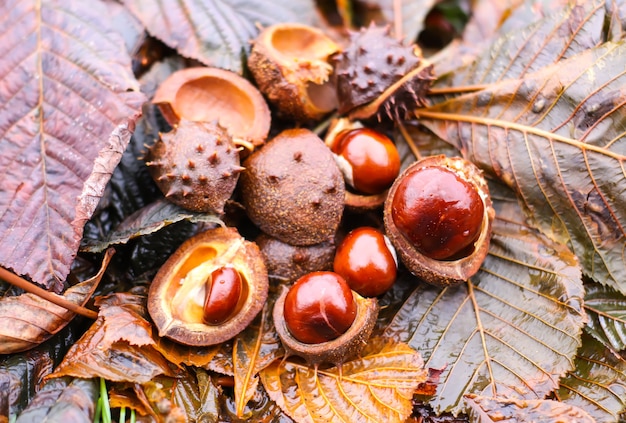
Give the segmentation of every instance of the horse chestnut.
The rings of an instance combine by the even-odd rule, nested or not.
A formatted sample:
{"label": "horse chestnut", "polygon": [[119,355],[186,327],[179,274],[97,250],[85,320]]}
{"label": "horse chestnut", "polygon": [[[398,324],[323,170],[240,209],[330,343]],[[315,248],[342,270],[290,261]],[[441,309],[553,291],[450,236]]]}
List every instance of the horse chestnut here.
{"label": "horse chestnut", "polygon": [[403,263],[411,272],[430,283],[441,286],[456,285],[466,280],[478,271],[488,252],[491,233],[491,224],[495,214],[492,205],[487,184],[479,168],[465,159],[440,155],[425,158],[411,165],[399,176],[390,189],[385,205],[384,214],[385,230]]}
{"label": "horse chestnut", "polygon": [[182,344],[194,346],[205,346],[218,344],[232,338],[248,326],[264,306],[268,293],[269,282],[262,254],[256,244],[246,240],[234,228],[218,227],[195,235],[182,244],[157,272],[150,286],[148,297],[148,309],[161,337],[167,337]]}
{"label": "horse chestnut", "polygon": [[289,288],[282,286],[282,292],[276,301],[273,311],[273,318],[276,331],[288,355],[295,355],[303,358],[311,365],[317,366],[323,362],[337,365],[358,354],[366,344],[376,322],[379,309],[376,298],[365,298],[350,289],[342,277],[333,272],[321,271],[310,273],[301,277]]}
{"label": "horse chestnut", "polygon": [[394,143],[385,135],[370,128],[358,128],[340,132],[330,148],[336,156],[338,164],[344,175],[348,184],[357,191],[364,194],[378,194],[389,188],[400,172],[400,157]]}
{"label": "horse chestnut", "polygon": [[239,302],[241,295],[243,282],[240,274],[233,266],[222,266],[212,271],[210,276],[207,281],[203,311],[203,322],[210,325],[218,325],[228,320],[237,311]]}
{"label": "horse chestnut", "polygon": [[421,253],[431,258],[439,260],[453,259],[476,241],[479,235],[482,224],[484,209],[483,202],[475,187],[448,168],[439,166],[437,167],[423,167],[409,174],[399,182],[391,209],[393,221],[400,232],[411,241]]}
{"label": "horse chestnut", "polygon": [[350,287],[361,295],[368,297],[378,296],[387,291],[395,282],[397,274],[397,263],[393,247],[383,233],[371,227],[361,227],[351,231],[343,240],[337,249],[333,266],[333,270],[344,278]]}
{"label": "horse chestnut", "polygon": [[309,273],[296,281],[289,291],[285,299],[284,308],[285,324],[293,336],[301,342],[311,344],[321,343],[335,339],[344,333],[351,326],[355,319],[357,308],[351,289],[343,278],[336,273],[323,271]]}

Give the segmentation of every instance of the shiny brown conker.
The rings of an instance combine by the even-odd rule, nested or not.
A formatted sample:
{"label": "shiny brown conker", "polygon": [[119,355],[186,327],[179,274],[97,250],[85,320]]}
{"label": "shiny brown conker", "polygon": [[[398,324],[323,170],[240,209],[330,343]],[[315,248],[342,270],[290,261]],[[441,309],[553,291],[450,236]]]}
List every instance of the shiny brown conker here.
{"label": "shiny brown conker", "polygon": [[333,270],[344,278],[352,290],[363,296],[370,297],[378,296],[390,289],[397,277],[397,263],[393,247],[383,233],[372,227],[361,227],[353,230],[347,234],[338,247],[334,259]]}
{"label": "shiny brown conker", "polygon": [[172,254],[159,270],[150,285],[148,296],[148,311],[158,330],[159,336],[169,338],[182,344],[193,346],[205,346],[218,344],[232,338],[246,328],[262,309],[267,298],[269,283],[263,257],[257,245],[245,239],[232,227],[217,227],[200,233],[188,239]]}
{"label": "shiny brown conker", "polygon": [[415,275],[427,282],[439,286],[456,285],[466,281],[478,271],[489,251],[492,224],[495,214],[492,204],[487,183],[479,167],[462,158],[438,155],[423,158],[407,167],[399,176],[389,190],[384,209],[384,223],[385,231],[405,267]]}
{"label": "shiny brown conker", "polygon": [[335,153],[339,165],[347,181],[356,191],[366,194],[379,194],[391,186],[400,171],[400,157],[395,145],[385,134],[370,128],[358,128],[340,132],[330,148]]}
{"label": "shiny brown conker", "polygon": [[448,168],[440,166],[422,168],[406,176],[399,184],[395,193],[391,209],[393,221],[401,233],[410,240],[421,253],[431,258],[439,260],[453,259],[474,243],[479,236],[482,226],[484,210],[483,202],[475,187]]}
{"label": "shiny brown conker", "polygon": [[243,286],[243,282],[240,274],[233,266],[222,266],[212,271],[210,276],[207,280],[207,285],[205,293],[205,298],[203,310],[203,322],[210,325],[218,325],[228,320],[231,316],[237,312]]}
{"label": "shiny brown conker", "polygon": [[298,341],[309,344],[316,344],[326,342],[337,338],[347,331],[354,321],[357,313],[357,306],[352,291],[344,279],[339,275],[333,272],[322,271],[309,273],[296,281],[287,294],[284,304],[284,320],[289,331]]}

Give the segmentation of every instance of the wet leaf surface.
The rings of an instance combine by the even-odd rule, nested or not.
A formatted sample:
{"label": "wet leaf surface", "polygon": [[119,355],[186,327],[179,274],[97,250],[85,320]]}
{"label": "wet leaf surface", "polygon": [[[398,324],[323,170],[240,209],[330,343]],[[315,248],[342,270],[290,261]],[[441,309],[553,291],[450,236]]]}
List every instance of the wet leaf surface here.
{"label": "wet leaf surface", "polygon": [[622,224],[626,208],[624,162],[626,155],[624,98],[626,43],[605,44],[520,79],[497,83],[484,90],[452,100],[419,112],[421,122],[466,153],[469,158],[513,188],[536,224],[554,239],[569,244],[581,262],[585,274],[600,282],[625,292],[626,266],[622,252],[626,243],[626,235]]}
{"label": "wet leaf surface", "polygon": [[273,301],[268,301],[262,311],[248,328],[236,337],[233,344],[233,365],[234,369],[236,413],[239,417],[243,416],[245,406],[254,397],[259,381],[258,373],[277,359],[284,355],[284,349],[274,328],[272,316]]}
{"label": "wet leaf surface", "polygon": [[191,423],[213,423],[219,421],[219,403],[218,399],[220,394],[219,388],[212,382],[210,375],[204,370],[199,368],[194,371],[190,371],[186,372],[184,377],[177,380],[174,392],[174,401],[180,407],[184,408]]}
{"label": "wet leaf surface", "polygon": [[599,342],[586,335],[582,337],[583,345],[576,355],[576,369],[561,380],[559,390],[555,393],[559,399],[565,403],[579,407],[585,410],[599,423],[619,421],[619,416],[626,407],[626,360],[622,356],[616,355]]}
{"label": "wet leaf surface", "polygon": [[60,378],[48,381],[36,395],[27,408],[17,418],[16,423],[45,422],[87,422],[93,420],[95,405],[98,395],[98,385],[95,380],[89,379]]}
{"label": "wet leaf surface", "polygon": [[128,294],[114,294],[100,299],[96,303],[100,308],[99,317],[87,332],[69,351],[62,362],[49,377],[71,376],[85,378],[101,377],[110,381],[145,383],[160,374],[171,376],[175,374],[168,361],[156,350],[152,325],[147,320],[147,311],[145,307],[145,298]]}
{"label": "wet leaf surface", "polygon": [[465,285],[442,289],[421,284],[413,278],[413,291],[395,313],[384,334],[407,343],[424,356],[426,368],[442,369],[437,394],[429,401],[436,412],[449,411],[455,413],[469,411],[463,399],[464,395],[471,394],[491,396],[508,395],[527,400],[540,399],[558,386],[558,378],[573,367],[573,357],[579,345],[579,337],[585,318],[582,307],[583,289],[576,259],[569,251],[521,225],[496,219],[489,255],[478,273]]}
{"label": "wet leaf surface", "polygon": [[594,284],[586,285],[585,308],[589,317],[586,330],[600,342],[607,347],[613,350],[616,354],[622,351],[626,350],[626,297],[623,295],[609,288],[600,286]]}
{"label": "wet leaf surface", "polygon": [[191,212],[181,208],[164,199],[160,199],[137,211],[129,217],[113,231],[109,233],[106,240],[93,242],[83,246],[81,249],[87,252],[99,252],[115,244],[123,244],[134,238],[153,233],[171,224],[186,220],[195,223],[201,222],[210,223],[217,225],[223,225],[222,221],[216,216],[211,214]]}
{"label": "wet leaf surface", "polygon": [[287,414],[298,422],[360,421],[402,421],[411,413],[413,393],[420,383],[426,381],[427,376],[420,355],[404,344],[381,339],[370,339],[362,354],[362,358],[344,363],[341,368],[335,367],[318,370],[291,360],[278,360],[260,373],[262,383],[269,395]]}
{"label": "wet leaf surface", "polygon": [[581,423],[594,423],[595,421],[591,416],[582,409],[575,406],[549,400],[533,400],[527,401],[503,398],[499,399],[470,395],[467,400],[471,408],[470,416],[473,421],[482,423],[497,422],[505,422],[514,423],[523,421],[549,423],[558,423],[566,421]]}
{"label": "wet leaf surface", "polygon": [[133,91],[139,88],[130,70],[130,59],[123,42],[106,19],[107,11],[103,3],[51,1],[4,1],[0,6],[0,14],[5,17],[0,24],[2,82],[0,86],[0,166],[3,175],[0,193],[0,264],[57,292],[61,289],[79,245],[85,221],[91,217],[107,182],[128,142],[133,129],[133,118],[145,96]]}
{"label": "wet leaf surface", "polygon": [[[445,85],[459,87],[492,83],[507,79],[520,78],[527,74],[597,46],[603,41],[603,32],[606,13],[603,0],[590,1],[580,0],[570,4],[562,10],[555,11],[537,21],[528,18],[520,21],[524,23],[524,27],[520,28],[515,25],[504,26],[504,28],[512,27],[509,32],[496,39],[493,44],[482,53],[470,64],[460,69],[456,69],[450,78],[445,79]],[[527,26],[528,22],[535,22]]]}
{"label": "wet leaf surface", "polygon": [[124,4],[133,12],[146,27],[149,33],[162,41],[185,57],[196,59],[205,64],[242,73],[242,59],[249,50],[249,42],[258,32],[256,25],[268,26],[278,22],[296,22],[309,23],[314,15],[313,3],[307,0],[281,0],[277,1],[259,0],[165,0],[157,3],[147,0],[124,0]]}
{"label": "wet leaf surface", "polygon": [[[31,293],[27,293],[16,296],[0,297],[0,319],[3,323],[0,327],[0,354],[8,354],[26,350],[37,346],[51,337],[62,329],[75,317],[75,313]],[[64,298],[72,303],[83,306],[91,298],[101,279],[114,252],[110,249],[104,257],[100,271],[91,278],[67,289],[63,295]]]}

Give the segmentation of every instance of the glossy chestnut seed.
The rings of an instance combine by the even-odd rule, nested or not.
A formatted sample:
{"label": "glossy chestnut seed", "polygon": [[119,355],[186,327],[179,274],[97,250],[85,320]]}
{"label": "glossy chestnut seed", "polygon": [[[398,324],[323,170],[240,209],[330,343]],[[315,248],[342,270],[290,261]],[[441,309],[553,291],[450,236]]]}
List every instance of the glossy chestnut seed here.
{"label": "glossy chestnut seed", "polygon": [[353,294],[345,280],[336,273],[323,271],[310,273],[297,280],[288,292],[284,302],[284,318],[286,326],[293,337],[302,343],[311,344],[317,344],[333,340],[345,333],[355,320],[357,313],[357,307]]}
{"label": "glossy chestnut seed", "polygon": [[378,194],[390,187],[400,171],[400,157],[395,145],[387,136],[370,128],[358,128],[341,132],[333,143],[331,149],[334,153],[348,184],[352,186],[356,191],[366,194]]}
{"label": "glossy chestnut seed", "polygon": [[412,242],[416,249],[429,258],[440,260],[454,260],[467,251],[479,237],[482,227],[484,212],[483,201],[475,188],[468,182],[462,179],[451,170],[444,167],[425,167],[406,176],[399,184],[394,196],[391,210],[393,222],[401,233]]}
{"label": "glossy chestnut seed", "polygon": [[240,274],[235,268],[223,266],[218,268],[213,271],[207,281],[203,311],[203,322],[209,325],[218,325],[225,322],[237,312],[242,290],[243,281]]}
{"label": "glossy chestnut seed", "polygon": [[351,289],[366,297],[372,297],[380,295],[390,289],[397,277],[397,262],[394,249],[383,233],[371,227],[362,227],[353,230],[344,238],[338,247],[334,260],[333,269],[346,280]]}

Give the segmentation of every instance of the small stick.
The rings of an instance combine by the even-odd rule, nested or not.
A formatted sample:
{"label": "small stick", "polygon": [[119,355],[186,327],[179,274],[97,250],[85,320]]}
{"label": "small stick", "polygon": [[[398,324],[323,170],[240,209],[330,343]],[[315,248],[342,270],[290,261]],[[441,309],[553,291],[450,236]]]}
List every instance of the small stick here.
{"label": "small stick", "polygon": [[48,301],[75,313],[95,320],[99,315],[94,311],[69,301],[63,297],[43,289],[11,272],[0,266],[0,279],[4,280],[9,283],[28,292],[38,296]]}

